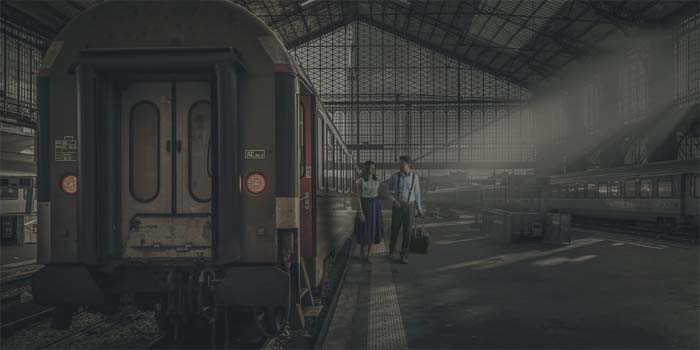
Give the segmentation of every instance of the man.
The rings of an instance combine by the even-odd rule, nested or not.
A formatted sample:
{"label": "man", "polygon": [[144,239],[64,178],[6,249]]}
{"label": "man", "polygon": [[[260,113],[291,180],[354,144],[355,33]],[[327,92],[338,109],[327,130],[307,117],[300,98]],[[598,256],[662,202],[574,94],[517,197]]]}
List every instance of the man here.
{"label": "man", "polygon": [[395,258],[395,248],[399,230],[403,229],[401,253],[401,262],[407,265],[411,236],[411,231],[415,222],[416,209],[419,216],[423,216],[421,201],[419,176],[411,172],[411,159],[407,156],[401,156],[399,159],[399,172],[393,174],[386,184],[387,197],[393,201],[390,247],[389,258]]}

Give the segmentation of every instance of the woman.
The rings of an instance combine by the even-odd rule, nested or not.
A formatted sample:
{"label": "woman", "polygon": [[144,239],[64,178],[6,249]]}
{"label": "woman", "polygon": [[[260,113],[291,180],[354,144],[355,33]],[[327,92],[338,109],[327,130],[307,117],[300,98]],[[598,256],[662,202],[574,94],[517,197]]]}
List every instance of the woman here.
{"label": "woman", "polygon": [[[378,189],[381,183],[376,175],[376,167],[375,163],[371,161],[366,161],[361,175],[356,182],[358,198],[359,210],[355,222],[355,233],[357,241],[361,248],[361,256],[366,262],[371,263],[370,258],[372,244],[379,243],[382,241],[384,235],[383,228],[383,221],[381,208],[378,193]],[[366,246],[367,254],[364,253]]]}

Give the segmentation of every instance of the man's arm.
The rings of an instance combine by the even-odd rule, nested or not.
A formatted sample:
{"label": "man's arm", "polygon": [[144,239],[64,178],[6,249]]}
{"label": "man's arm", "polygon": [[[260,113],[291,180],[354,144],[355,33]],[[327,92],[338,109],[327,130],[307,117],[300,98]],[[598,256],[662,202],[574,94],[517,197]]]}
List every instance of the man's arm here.
{"label": "man's arm", "polygon": [[395,180],[396,174],[393,174],[383,185],[383,191],[385,195],[386,198],[390,199],[395,202],[396,200],[395,198],[396,194],[394,193],[395,185]]}
{"label": "man's arm", "polygon": [[421,198],[420,183],[419,176],[416,175],[416,181],[414,189],[414,193],[415,197],[416,207],[420,215],[421,213],[422,215],[422,203]]}

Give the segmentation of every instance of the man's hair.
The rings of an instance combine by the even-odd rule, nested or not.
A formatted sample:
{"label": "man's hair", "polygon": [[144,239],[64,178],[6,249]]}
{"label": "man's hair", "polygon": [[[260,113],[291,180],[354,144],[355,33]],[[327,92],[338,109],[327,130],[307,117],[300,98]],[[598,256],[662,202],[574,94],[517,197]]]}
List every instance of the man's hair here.
{"label": "man's hair", "polygon": [[399,161],[402,161],[410,165],[411,164],[411,160],[409,156],[405,155],[403,155],[399,157]]}

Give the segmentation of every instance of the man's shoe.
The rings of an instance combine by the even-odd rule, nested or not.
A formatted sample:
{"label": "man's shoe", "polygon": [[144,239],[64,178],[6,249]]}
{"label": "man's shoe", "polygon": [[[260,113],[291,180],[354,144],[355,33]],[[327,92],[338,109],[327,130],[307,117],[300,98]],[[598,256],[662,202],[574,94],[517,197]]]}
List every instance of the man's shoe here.
{"label": "man's shoe", "polygon": [[389,259],[393,259],[396,258],[396,253],[392,251],[390,251],[387,256]]}
{"label": "man's shoe", "polygon": [[405,257],[401,259],[401,262],[404,264],[408,264],[408,259]]}

